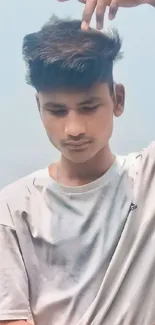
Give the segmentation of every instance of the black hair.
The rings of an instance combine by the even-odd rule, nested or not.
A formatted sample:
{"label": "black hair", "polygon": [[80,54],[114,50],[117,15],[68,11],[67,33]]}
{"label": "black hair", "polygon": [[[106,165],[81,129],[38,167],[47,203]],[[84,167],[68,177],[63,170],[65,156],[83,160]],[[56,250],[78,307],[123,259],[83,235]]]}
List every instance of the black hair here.
{"label": "black hair", "polygon": [[92,29],[85,31],[81,30],[81,21],[77,20],[62,20],[57,18],[53,18],[39,31],[25,36],[23,42],[23,54],[27,69],[27,83],[32,86],[38,91],[42,91],[58,89],[62,88],[87,89],[97,82],[105,82],[112,86],[113,86],[113,62],[120,56],[121,42],[118,32],[115,30],[105,33],[98,32]]}

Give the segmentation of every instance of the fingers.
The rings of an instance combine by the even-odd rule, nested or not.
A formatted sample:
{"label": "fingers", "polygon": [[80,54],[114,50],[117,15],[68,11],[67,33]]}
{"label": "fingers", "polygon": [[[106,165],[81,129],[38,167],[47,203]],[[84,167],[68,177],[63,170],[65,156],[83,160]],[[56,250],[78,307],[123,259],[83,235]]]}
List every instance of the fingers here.
{"label": "fingers", "polygon": [[117,0],[112,0],[111,5],[110,3],[109,14],[109,19],[112,20],[115,18],[118,10],[118,7]]}
{"label": "fingers", "polygon": [[104,0],[98,0],[96,8],[96,26],[98,30],[101,30],[103,28],[104,18],[105,13],[106,9],[106,5]]}
{"label": "fingers", "polygon": [[85,6],[83,14],[83,19],[82,19],[83,21],[81,27],[82,29],[87,30],[89,27],[90,22],[93,14],[95,10],[97,4],[97,0],[87,0]]}
{"label": "fingers", "polygon": [[[106,11],[106,0],[77,0],[80,2],[85,4],[85,8],[84,9],[82,22],[81,27],[84,30],[88,30],[89,28],[90,22],[92,18],[93,14],[96,8],[96,26],[98,30],[101,30],[103,28],[105,11]],[[118,0],[112,0],[112,1],[109,8],[109,19],[112,20],[115,18],[118,10],[118,3],[117,5]],[[68,1],[70,0],[58,0],[56,1],[63,2]]]}

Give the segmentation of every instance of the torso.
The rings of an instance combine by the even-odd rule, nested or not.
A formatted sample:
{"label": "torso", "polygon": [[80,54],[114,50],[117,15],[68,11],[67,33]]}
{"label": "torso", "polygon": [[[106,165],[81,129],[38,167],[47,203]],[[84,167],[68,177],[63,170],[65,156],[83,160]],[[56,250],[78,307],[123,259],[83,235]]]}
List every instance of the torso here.
{"label": "torso", "polygon": [[153,155],[155,149],[150,149],[138,157],[117,158],[115,165],[102,177],[95,182],[78,188],[72,188],[61,186],[50,180],[47,170],[36,173],[35,177],[30,177],[26,184],[27,194],[23,196],[20,192],[21,203],[17,210],[17,202],[13,199],[8,202],[10,208],[13,213],[14,222],[29,282],[30,303],[34,319],[36,325],[123,325],[155,325],[155,310],[154,306],[155,286],[155,169]]}

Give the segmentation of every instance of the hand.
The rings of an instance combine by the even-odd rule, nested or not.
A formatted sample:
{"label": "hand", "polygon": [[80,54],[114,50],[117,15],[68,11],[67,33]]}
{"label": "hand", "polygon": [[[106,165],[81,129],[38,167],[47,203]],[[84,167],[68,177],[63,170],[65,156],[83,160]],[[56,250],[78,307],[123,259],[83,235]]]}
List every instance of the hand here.
{"label": "hand", "polygon": [[82,28],[84,29],[88,29],[90,24],[91,19],[94,12],[95,10],[96,12],[96,26],[98,30],[101,30],[103,27],[104,22],[104,18],[105,12],[107,7],[109,7],[109,11],[108,16],[110,20],[113,20],[116,16],[119,7],[135,7],[141,5],[146,0],[87,0],[85,6],[83,14],[83,19]]}
{"label": "hand", "polygon": [[[82,26],[81,26],[83,30],[87,30],[88,29],[94,12],[96,11],[96,26],[99,31],[103,28],[104,18],[105,12],[107,7],[109,7],[109,19],[112,20],[115,18],[119,7],[134,7],[138,6],[142,4],[149,4],[153,6],[155,6],[155,0],[77,0],[80,2],[85,4],[84,12],[83,13]],[[57,0],[60,2],[68,1],[70,0]]]}

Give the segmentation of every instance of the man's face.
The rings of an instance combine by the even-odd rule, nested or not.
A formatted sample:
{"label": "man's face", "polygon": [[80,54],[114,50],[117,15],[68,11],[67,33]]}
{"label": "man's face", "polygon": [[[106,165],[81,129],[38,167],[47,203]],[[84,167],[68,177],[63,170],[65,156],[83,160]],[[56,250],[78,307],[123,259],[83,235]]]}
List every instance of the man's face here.
{"label": "man's face", "polygon": [[[51,142],[62,154],[65,157],[69,160],[76,163],[82,163],[87,161],[94,157],[101,149],[107,145],[111,136],[113,127],[113,114],[119,116],[122,111],[122,105],[116,103],[116,98],[110,94],[109,88],[107,84],[97,84],[86,91],[75,91],[63,90],[48,92],[39,92],[37,96],[38,105],[40,110],[41,117],[48,136]],[[120,97],[125,95],[119,90],[120,102],[124,100],[124,99]]]}

